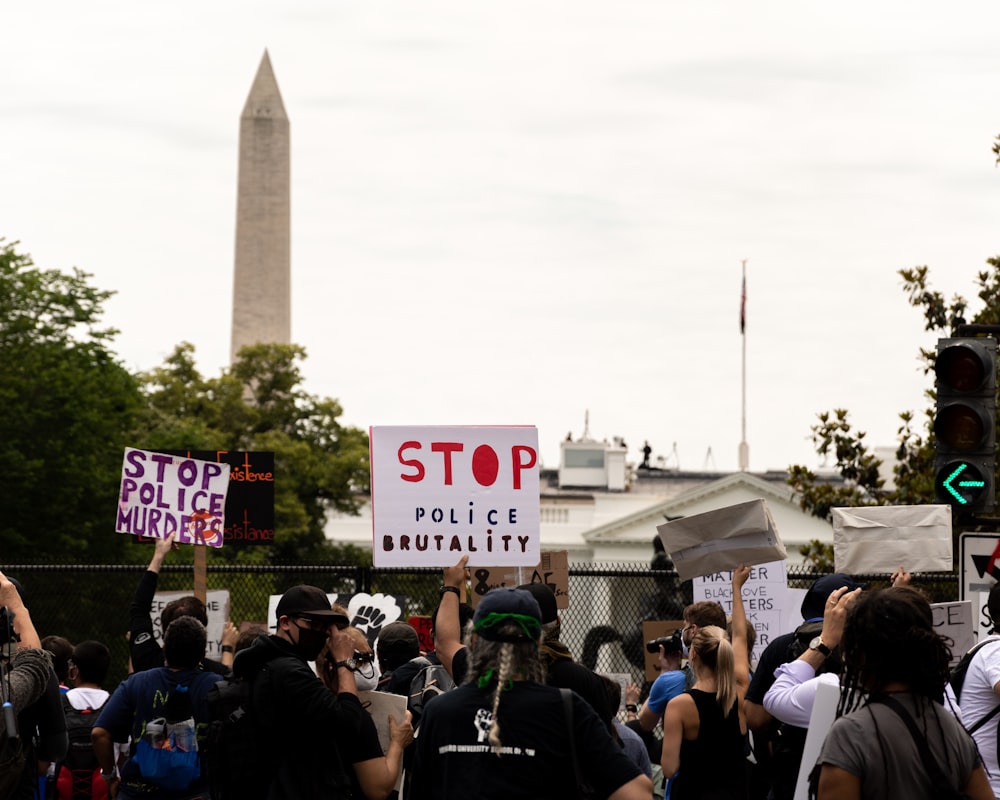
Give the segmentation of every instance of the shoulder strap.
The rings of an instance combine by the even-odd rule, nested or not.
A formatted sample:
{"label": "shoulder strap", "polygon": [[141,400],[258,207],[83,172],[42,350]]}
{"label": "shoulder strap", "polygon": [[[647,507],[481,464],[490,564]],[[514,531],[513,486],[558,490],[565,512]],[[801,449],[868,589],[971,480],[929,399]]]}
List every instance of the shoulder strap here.
{"label": "shoulder strap", "polygon": [[[1000,701],[996,706],[988,713],[971,726],[967,728],[967,733],[972,734],[1000,713]],[[976,653],[987,645],[993,643],[1000,643],[1000,639],[989,639],[980,642],[967,652],[962,660],[968,667]],[[959,706],[961,705],[961,701],[959,701]]]}
{"label": "shoulder strap", "polygon": [[914,720],[902,704],[890,695],[878,695],[869,698],[869,703],[880,703],[885,705],[897,714],[907,727],[918,749],[926,772],[931,781],[936,792],[943,798],[957,798],[961,796],[958,789],[952,785],[941,769],[937,761],[932,754],[925,738],[918,729]]}
{"label": "shoulder strap", "polygon": [[571,690],[564,688],[559,688],[564,712],[564,717],[567,727],[568,739],[575,780],[578,791],[581,786],[581,780],[575,742],[574,726],[573,719],[573,700]]}

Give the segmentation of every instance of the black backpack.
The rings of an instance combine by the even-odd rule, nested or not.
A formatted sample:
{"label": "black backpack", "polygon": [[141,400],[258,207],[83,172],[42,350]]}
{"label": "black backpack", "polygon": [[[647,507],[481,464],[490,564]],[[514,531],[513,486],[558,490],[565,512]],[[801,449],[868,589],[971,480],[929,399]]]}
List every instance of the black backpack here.
{"label": "black backpack", "polygon": [[71,794],[67,795],[57,791],[58,800],[89,800],[92,796],[92,787],[95,772],[99,772],[100,768],[92,746],[91,731],[108,699],[97,708],[76,709],[70,702],[65,694],[61,697],[66,720],[69,745],[65,758],[56,765],[57,788],[59,775],[64,770],[68,771],[71,777]]}
{"label": "black backpack", "polygon": [[211,798],[215,800],[226,800],[266,796],[271,776],[263,771],[273,760],[273,756],[261,751],[258,745],[259,736],[254,721],[252,710],[253,679],[229,677],[217,682],[210,688],[207,696],[209,721],[201,746],[202,769],[208,779]]}
{"label": "black backpack", "polygon": [[956,700],[960,703],[962,690],[969,666],[974,655],[987,644],[999,641],[995,639],[988,639],[977,644],[966,653],[952,671],[949,682],[953,690]]}
{"label": "black backpack", "polygon": [[425,657],[419,656],[411,660],[411,663],[418,664],[421,668],[411,680],[408,699],[408,708],[412,715],[412,726],[416,728],[422,715],[424,707],[429,700],[456,687],[454,681],[443,665],[433,663]]}

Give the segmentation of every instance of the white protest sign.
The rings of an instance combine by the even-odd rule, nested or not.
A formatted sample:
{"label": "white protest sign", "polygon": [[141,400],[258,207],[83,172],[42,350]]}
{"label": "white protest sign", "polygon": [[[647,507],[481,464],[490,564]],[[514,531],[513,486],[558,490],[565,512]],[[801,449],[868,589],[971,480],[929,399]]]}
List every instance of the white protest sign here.
{"label": "white protest sign", "polygon": [[202,544],[217,547],[223,546],[225,505],[229,482],[230,465],[134,449],[125,448],[120,493],[116,522],[116,532],[163,539],[175,532],[177,543]]}
{"label": "white protest sign", "polygon": [[794,800],[807,800],[809,795],[808,778],[820,755],[823,743],[836,718],[836,711],[840,695],[839,687],[825,683],[820,683],[817,688],[796,784]]}
{"label": "white protest sign", "polygon": [[[230,595],[228,590],[209,590],[205,602],[208,620],[206,656],[218,661],[221,657],[221,649],[223,629],[225,624],[229,619],[230,607]],[[154,596],[150,614],[152,619],[155,638],[162,646],[163,640],[163,632],[161,626],[161,614],[165,606],[174,600],[190,596],[192,592],[178,591],[157,592]]]}
{"label": "white protest sign", "polygon": [[376,426],[370,430],[373,534],[373,565],[442,567],[456,564],[463,554],[469,554],[469,565],[534,567],[540,560],[538,438],[535,427],[448,427]]}
{"label": "white protest sign", "polygon": [[[788,630],[785,625],[787,597],[786,561],[777,561],[755,566],[743,588],[744,607],[748,621],[753,625],[757,639],[750,659],[756,660],[772,639]],[[693,579],[693,598],[695,602],[707,600],[719,602],[728,617],[732,612],[732,571],[725,571]]]}
{"label": "white protest sign", "polygon": [[879,573],[891,573],[902,563],[912,572],[952,571],[952,507],[945,505],[909,505],[895,506],[837,507],[831,512],[834,535],[835,571],[852,575]]}
{"label": "white protest sign", "polygon": [[955,666],[961,658],[963,654],[975,644],[975,629],[973,609],[971,600],[931,603],[934,627],[937,633],[954,641],[951,646],[952,654],[951,666]]}

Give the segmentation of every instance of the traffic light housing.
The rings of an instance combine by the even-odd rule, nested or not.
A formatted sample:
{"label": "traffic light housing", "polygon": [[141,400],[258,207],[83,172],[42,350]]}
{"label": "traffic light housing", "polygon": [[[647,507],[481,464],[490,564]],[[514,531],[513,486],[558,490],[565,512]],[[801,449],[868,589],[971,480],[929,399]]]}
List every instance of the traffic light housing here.
{"label": "traffic light housing", "polygon": [[938,502],[951,505],[963,514],[979,514],[993,512],[995,505],[997,342],[992,337],[967,337],[938,340],[935,366],[937,399],[934,429],[936,441],[935,464],[935,494]]}

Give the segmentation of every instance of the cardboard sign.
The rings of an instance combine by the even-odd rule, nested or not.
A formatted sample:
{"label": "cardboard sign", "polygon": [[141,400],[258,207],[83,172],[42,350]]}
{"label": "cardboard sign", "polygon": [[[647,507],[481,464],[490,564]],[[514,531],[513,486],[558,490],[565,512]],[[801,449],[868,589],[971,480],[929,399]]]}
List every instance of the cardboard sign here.
{"label": "cardboard sign", "polygon": [[973,606],[970,600],[931,604],[934,628],[936,632],[953,641],[951,647],[952,652],[951,667],[956,666],[963,654],[971,648],[976,642]]}
{"label": "cardboard sign", "polygon": [[245,545],[270,544],[274,542],[274,497],[275,485],[273,452],[176,450],[163,450],[164,453],[230,465],[229,486],[225,503],[224,540],[225,545]]}
{"label": "cardboard sign", "polygon": [[649,653],[644,646],[647,642],[657,639],[671,636],[675,630],[684,628],[683,620],[676,621],[643,621],[642,625],[643,637],[643,653],[645,664],[645,680],[652,682],[660,675],[660,665],[658,653]]}
{"label": "cardboard sign", "polygon": [[[228,590],[208,590],[205,604],[208,619],[206,656],[218,661],[221,657],[222,636],[225,623],[229,620],[230,608],[230,594]],[[160,617],[164,607],[171,601],[192,595],[190,591],[171,591],[167,592],[157,592],[154,596],[150,614],[153,624],[154,636],[162,648],[163,634]]]}
{"label": "cardboard sign", "polygon": [[876,506],[832,509],[835,571],[850,574],[893,573],[901,563],[911,572],[952,571],[952,515],[950,505],[912,505],[908,506]]}
{"label": "cardboard sign", "polygon": [[809,776],[820,755],[823,743],[836,717],[836,711],[840,696],[839,687],[820,682],[817,689],[808,727],[804,749],[795,789],[794,800],[809,800]]}
{"label": "cardboard sign", "polygon": [[478,567],[471,570],[472,580],[470,603],[473,608],[477,607],[480,600],[488,591],[497,588],[512,588],[529,583],[546,583],[552,590],[556,597],[557,609],[564,610],[569,608],[569,580],[568,551],[542,552],[540,562],[531,569],[507,567]]}
{"label": "cardboard sign", "polygon": [[468,554],[470,566],[488,564],[500,566],[533,566],[539,562],[539,483],[537,429],[533,427],[421,427],[377,426],[370,429],[373,536],[373,565],[444,567],[454,565],[463,554]]}
{"label": "cardboard sign", "polygon": [[[742,592],[744,608],[748,622],[754,627],[756,637],[754,647],[751,653],[751,660],[756,661],[773,638],[798,626],[788,627],[786,610],[790,604],[787,586],[786,561],[778,561],[753,567]],[[693,583],[693,598],[695,602],[708,600],[720,603],[728,619],[732,612],[732,571],[726,571],[695,579]],[[798,611],[802,601],[793,607]]]}
{"label": "cardboard sign", "polygon": [[186,544],[202,544],[214,547],[223,546],[224,511],[229,482],[229,465],[134,449],[126,447],[123,464],[121,486],[116,521],[116,532],[162,539],[175,532],[175,542]]}
{"label": "cardboard sign", "polygon": [[787,554],[775,528],[774,521],[763,498],[674,520],[657,526],[657,531],[682,581],[730,570],[742,563],[752,566],[786,559]]}

